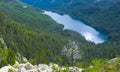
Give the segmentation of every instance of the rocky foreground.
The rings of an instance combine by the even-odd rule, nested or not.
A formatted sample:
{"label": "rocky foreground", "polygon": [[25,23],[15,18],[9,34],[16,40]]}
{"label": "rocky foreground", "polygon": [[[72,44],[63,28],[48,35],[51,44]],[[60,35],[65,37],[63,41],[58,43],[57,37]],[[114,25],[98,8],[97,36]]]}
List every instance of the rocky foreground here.
{"label": "rocky foreground", "polygon": [[28,62],[23,64],[16,63],[15,65],[11,66],[12,65],[5,66],[0,69],[0,72],[60,72],[64,71],[71,72],[82,72],[82,68],[74,67],[67,67],[69,68],[63,67],[58,66],[60,65],[50,63],[49,65],[43,64],[36,65],[32,65],[32,64]]}

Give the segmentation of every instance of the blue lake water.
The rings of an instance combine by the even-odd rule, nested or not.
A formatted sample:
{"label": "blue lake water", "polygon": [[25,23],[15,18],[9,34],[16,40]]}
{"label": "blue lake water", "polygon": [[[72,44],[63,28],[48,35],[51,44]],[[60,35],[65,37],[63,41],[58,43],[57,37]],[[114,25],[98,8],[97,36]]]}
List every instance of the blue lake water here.
{"label": "blue lake water", "polygon": [[106,41],[105,37],[103,36],[105,35],[103,35],[99,32],[93,28],[89,26],[78,20],[76,20],[67,15],[62,15],[49,11],[44,11],[44,15],[45,14],[49,16],[55,21],[60,24],[63,24],[64,25],[64,29],[69,29],[75,31],[79,33],[83,36],[84,36],[84,38],[88,41],[94,42],[96,44],[102,43]]}

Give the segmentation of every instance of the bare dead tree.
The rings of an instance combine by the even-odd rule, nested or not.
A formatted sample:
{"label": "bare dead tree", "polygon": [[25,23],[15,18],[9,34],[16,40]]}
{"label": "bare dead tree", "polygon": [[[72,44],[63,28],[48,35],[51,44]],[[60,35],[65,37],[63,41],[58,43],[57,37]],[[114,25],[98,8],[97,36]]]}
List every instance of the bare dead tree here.
{"label": "bare dead tree", "polygon": [[71,65],[73,66],[76,61],[77,60],[81,58],[80,49],[76,43],[74,42],[76,41],[73,41],[69,40],[69,42],[67,46],[64,46],[64,49],[62,50],[62,54],[68,57],[69,57]]}

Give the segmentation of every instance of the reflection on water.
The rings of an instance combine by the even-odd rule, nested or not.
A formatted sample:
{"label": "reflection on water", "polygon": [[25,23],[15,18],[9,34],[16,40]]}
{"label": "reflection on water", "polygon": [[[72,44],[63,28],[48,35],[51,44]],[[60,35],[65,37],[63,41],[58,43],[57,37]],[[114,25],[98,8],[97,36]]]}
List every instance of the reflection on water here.
{"label": "reflection on water", "polygon": [[64,29],[68,29],[76,31],[82,35],[83,36],[84,36],[87,41],[90,41],[95,43],[96,44],[105,42],[105,39],[102,34],[101,34],[93,28],[87,25],[82,22],[71,18],[70,16],[66,15],[59,15],[59,14],[48,11],[44,11],[44,14],[48,15],[54,20],[58,23],[63,24],[64,25]]}

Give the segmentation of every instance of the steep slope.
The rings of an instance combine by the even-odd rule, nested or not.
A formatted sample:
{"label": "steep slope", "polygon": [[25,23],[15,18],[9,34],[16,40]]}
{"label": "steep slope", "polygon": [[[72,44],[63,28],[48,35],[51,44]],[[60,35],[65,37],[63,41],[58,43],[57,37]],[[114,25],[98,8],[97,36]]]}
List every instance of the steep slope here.
{"label": "steep slope", "polygon": [[[21,0],[26,3],[31,4],[38,7],[48,9],[49,8],[53,9],[56,8],[54,9],[58,8],[63,7],[72,3],[72,0],[33,0],[35,1],[31,0]],[[78,1],[79,0],[77,0],[77,1]]]}
{"label": "steep slope", "polygon": [[[76,60],[76,63],[83,62],[90,62],[92,59],[97,58],[110,58],[114,57],[110,54],[114,51],[118,51],[119,54],[119,45],[117,46],[115,45],[119,42],[115,42],[113,45],[113,42],[108,42],[103,44],[95,45],[93,43],[85,41],[85,39],[79,34],[75,32],[68,30],[63,30],[63,26],[59,24],[58,24],[49,17],[49,16],[42,14],[42,11],[36,8],[34,8],[31,6],[27,5],[15,0],[14,1],[10,0],[1,0],[0,3],[0,30],[1,36],[5,41],[7,46],[12,49],[16,52],[17,51],[19,52],[30,60],[30,62],[35,63],[33,64],[44,63],[54,62],[59,64],[62,65],[68,64],[71,65],[70,60],[71,58],[65,56],[61,54],[61,52],[64,48],[64,47],[68,45],[69,41],[70,40],[75,41],[78,46],[79,51],[81,55],[82,56],[80,60]],[[68,11],[64,12],[67,13],[67,12]],[[72,16],[74,16],[73,14]],[[96,10],[96,7],[95,8]]]}
{"label": "steep slope", "polygon": [[[104,58],[111,57],[110,54],[113,51],[117,52],[119,54],[120,48],[119,50],[120,45],[120,41],[119,37],[120,35],[119,31],[120,31],[119,29],[120,25],[119,27],[120,20],[119,16],[120,16],[119,12],[120,8],[119,10],[120,5],[119,2],[120,0],[75,0],[71,3],[68,6],[68,3],[73,0],[71,0],[65,4],[64,3],[66,2],[62,1],[60,2],[64,4],[58,4],[62,6],[61,7],[56,5],[55,7],[60,7],[58,8],[50,7],[50,8],[43,5],[42,6],[38,6],[44,2],[49,3],[48,5],[49,7],[49,4],[53,4],[52,3],[45,1],[40,2],[40,1],[37,0],[37,3],[36,1],[21,0],[24,2],[40,8],[55,11],[58,13],[67,14],[74,18],[76,18],[81,20],[85,22],[89,25],[100,31],[108,36],[109,39],[108,40],[105,44],[98,45],[95,47],[100,49],[94,49],[94,46],[91,50],[91,48],[87,48],[83,49],[84,51],[88,53],[90,52],[90,54],[87,55],[85,55],[89,58],[89,55],[91,55],[91,53],[92,53],[92,55],[90,58],[91,60],[92,56],[93,56],[94,56],[98,58]],[[55,3],[55,1],[59,1],[57,0],[54,1],[53,6]],[[34,3],[34,4],[32,3],[33,1]],[[96,55],[93,55],[94,53]]]}
{"label": "steep slope", "polygon": [[[1,37],[5,40],[6,44],[9,47],[7,48],[12,48],[16,53],[16,51],[19,52],[29,59],[35,59],[35,58],[37,54],[37,52],[42,51],[40,50],[45,51],[43,54],[45,59],[47,57],[46,54],[47,52],[48,56],[48,57],[51,57],[53,59],[51,56],[49,56],[49,55],[53,54],[51,53],[49,54],[47,51],[51,50],[51,52],[54,51],[55,49],[53,48],[56,48],[56,50],[61,49],[65,42],[64,39],[56,35],[52,35],[46,32],[42,33],[37,32],[36,30],[32,29],[29,27],[25,25],[10,19],[3,13],[0,13],[0,33]],[[48,59],[43,61],[45,62],[45,63],[50,60]],[[41,58],[41,62],[43,62],[42,60]]]}
{"label": "steep slope", "polygon": [[[4,1],[0,1],[0,25],[1,23],[0,29],[1,37],[5,40],[7,47],[8,47],[12,49],[16,52],[20,52],[23,56],[27,57],[30,62],[35,63],[46,63],[53,62],[63,64],[70,64],[69,60],[70,59],[66,57],[62,55],[61,56],[61,52],[66,45],[67,45],[69,41],[67,40],[72,40],[77,42],[79,44],[79,48],[82,53],[81,53],[83,56],[84,51],[81,51],[85,48],[91,48],[93,47],[88,45],[90,44],[94,46],[94,44],[86,41],[81,35],[75,32],[68,30],[63,30],[63,26],[53,21],[49,16],[42,14],[42,11],[38,9],[32,7],[28,5],[21,3],[18,1],[10,1],[6,2],[3,0]],[[83,60],[90,60],[83,57]]]}
{"label": "steep slope", "polygon": [[22,1],[29,4],[36,6],[40,8],[49,9],[58,9],[59,7],[59,9],[63,7],[70,6],[74,6],[72,5],[76,6],[74,5],[84,6],[91,5],[99,7],[107,7],[113,5],[113,4],[118,2],[119,1],[120,1],[120,0],[34,0],[35,1],[31,0],[20,0]]}
{"label": "steep slope", "polygon": [[[119,6],[116,5],[119,5],[119,2],[120,0],[76,0],[76,1],[73,1],[71,0],[69,2],[61,1],[61,3],[59,4],[57,3],[57,0],[54,0],[54,3],[51,3],[52,0],[51,1],[49,0],[49,2],[46,2],[46,1],[34,1],[34,3],[32,4],[33,1],[31,0],[31,1],[29,0],[29,1],[26,0],[23,0],[23,2],[31,4],[32,5],[34,4],[34,6],[39,7],[39,8],[43,8],[43,9],[49,9],[49,10],[52,10],[58,12],[58,13],[65,13],[65,14],[68,14],[74,18],[80,19],[82,20],[88,24],[91,25],[97,29],[101,31],[104,31],[104,32],[106,31],[106,32],[108,32],[108,29],[111,29],[108,27],[108,28],[104,29],[105,26],[103,26],[103,28],[102,27],[99,27],[99,25],[103,25],[103,24],[100,24],[97,21],[95,22],[95,20],[99,20],[100,21],[101,20],[101,21],[105,21],[102,19],[102,17],[104,17],[105,16],[105,18],[108,17],[108,18],[114,18],[114,20],[117,20],[117,21],[111,21],[109,20],[109,21],[111,23],[111,22],[117,22],[117,23],[120,23],[118,22],[119,20],[117,20],[118,17],[114,17],[114,15],[118,15],[119,16],[118,14],[113,14],[114,12],[117,12],[120,9],[118,8]],[[42,2],[46,2],[46,3],[49,3],[47,5],[44,6],[43,4],[42,6],[38,6],[42,4]],[[54,8],[54,7],[49,8],[50,7],[49,4],[56,5],[55,7],[58,7],[58,8]],[[99,19],[97,17],[101,16],[101,18]],[[59,7],[57,5],[61,5],[61,7]],[[62,2],[64,5],[62,6]],[[94,26],[96,22],[96,26]],[[109,25],[113,25],[114,23]],[[45,6],[48,6],[48,8],[46,7]],[[107,13],[109,16],[107,16]],[[92,20],[91,22],[90,20]],[[94,21],[93,23],[92,21]],[[99,24],[98,26],[97,24]],[[106,25],[106,24],[104,24],[104,25]],[[109,31],[110,33],[111,31]],[[100,7],[99,4],[100,4]],[[106,16],[105,16],[106,13]],[[115,25],[118,26],[118,25]],[[104,3],[102,4],[102,3]],[[111,16],[109,17],[109,16]],[[94,18],[94,17],[96,17]],[[113,27],[111,26],[111,27]],[[66,0],[67,1],[67,0]],[[30,1],[30,2],[29,1]],[[70,3],[71,2],[71,3]],[[37,4],[36,4],[37,3]],[[56,3],[56,4],[55,4]],[[57,4],[57,5],[56,5]],[[116,6],[117,6],[117,7]],[[112,8],[112,9],[111,9]],[[97,18],[97,19],[96,18]],[[105,22],[104,22],[105,23]],[[107,23],[107,22],[106,22]],[[115,28],[114,28],[115,29]],[[106,30],[107,29],[107,30]]]}
{"label": "steep slope", "polygon": [[87,21],[89,22],[89,25],[90,23],[93,27],[97,27],[97,28],[102,30],[105,31],[109,32],[108,36],[113,39],[116,40],[118,38],[119,38],[120,29],[119,31],[120,23],[119,25],[120,21],[120,11],[119,6],[120,8],[120,2],[118,2],[118,3],[110,7],[95,14],[94,14],[90,17],[89,17]]}

